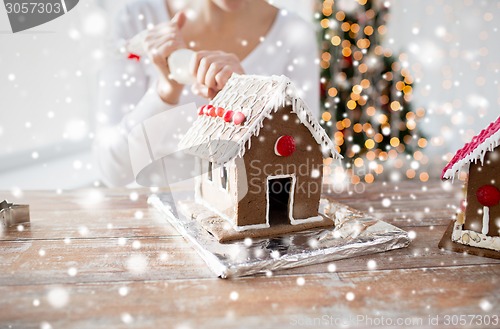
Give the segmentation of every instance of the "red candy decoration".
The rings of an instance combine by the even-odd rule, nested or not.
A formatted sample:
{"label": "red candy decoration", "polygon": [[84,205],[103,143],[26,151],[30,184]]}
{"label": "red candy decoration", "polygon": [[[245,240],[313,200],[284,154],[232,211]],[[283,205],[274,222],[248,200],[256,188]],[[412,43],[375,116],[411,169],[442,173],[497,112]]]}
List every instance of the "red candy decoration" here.
{"label": "red candy decoration", "polygon": [[209,111],[209,115],[212,117],[216,117],[217,116],[216,112],[216,108],[212,106]]}
{"label": "red candy decoration", "polygon": [[206,115],[210,115],[211,108],[212,109],[215,107],[212,105],[206,105],[204,110],[204,114]]}
{"label": "red candy decoration", "polygon": [[136,54],[132,53],[129,53],[127,57],[129,59],[134,60],[138,62],[140,61],[140,56]]}
{"label": "red candy decoration", "polygon": [[239,125],[245,121],[246,119],[245,115],[241,112],[237,111],[239,112],[234,113],[232,120],[235,125]]}
{"label": "red candy decoration", "polygon": [[500,191],[499,189],[492,185],[484,185],[477,189],[476,196],[478,201],[482,206],[491,207],[497,205],[500,201]]}
{"label": "red candy decoration", "polygon": [[276,141],[274,149],[276,155],[286,157],[291,155],[295,152],[296,148],[296,146],[295,141],[293,137],[288,135],[284,135],[280,137],[276,140]]}
{"label": "red candy decoration", "polygon": [[234,112],[231,110],[227,110],[229,111],[226,111],[223,117],[223,120],[226,122],[231,122],[232,120],[232,119]]}
{"label": "red candy decoration", "polygon": [[206,105],[202,105],[204,106],[200,106],[198,111],[198,115],[203,115],[204,113],[204,112]]}
{"label": "red candy decoration", "polygon": [[219,117],[223,117],[225,109],[224,111],[224,108],[220,107],[219,107],[217,108],[216,109],[216,115]]}

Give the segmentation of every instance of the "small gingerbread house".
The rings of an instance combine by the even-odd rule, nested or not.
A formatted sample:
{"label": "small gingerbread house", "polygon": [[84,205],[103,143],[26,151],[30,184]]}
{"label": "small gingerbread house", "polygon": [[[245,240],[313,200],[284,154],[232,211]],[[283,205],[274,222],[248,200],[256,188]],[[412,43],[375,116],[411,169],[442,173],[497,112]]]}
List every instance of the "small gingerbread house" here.
{"label": "small gingerbread house", "polygon": [[318,214],[322,182],[324,157],[340,158],[334,144],[298,95],[297,91],[288,78],[284,76],[269,77],[234,74],[226,85],[208,105],[200,107],[198,117],[180,142],[180,148],[197,157],[199,175],[196,181],[195,192],[196,202],[203,205],[231,224],[234,231],[244,231],[251,237],[250,231],[267,231],[275,234],[300,230],[318,226],[333,225],[332,221]]}
{"label": "small gingerbread house", "polygon": [[442,172],[442,179],[452,179],[462,171],[468,171],[468,177],[465,188],[466,192],[463,208],[459,214],[453,228],[452,240],[457,243],[474,247],[500,251],[500,146],[500,117],[458,151]]}

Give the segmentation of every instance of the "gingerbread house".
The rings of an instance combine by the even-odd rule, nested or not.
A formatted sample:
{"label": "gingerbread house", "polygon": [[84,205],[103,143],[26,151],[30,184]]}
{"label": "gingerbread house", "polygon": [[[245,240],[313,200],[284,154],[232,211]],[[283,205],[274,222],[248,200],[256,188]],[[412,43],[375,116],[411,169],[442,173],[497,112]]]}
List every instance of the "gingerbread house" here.
{"label": "gingerbread house", "polygon": [[461,172],[468,172],[468,178],[464,189],[466,194],[462,208],[458,215],[453,227],[451,238],[454,242],[471,247],[488,249],[500,252],[500,162],[500,116],[496,121],[492,122],[487,128],[483,130],[461,149],[455,155],[442,172],[442,179],[452,179]]}
{"label": "gingerbread house", "polygon": [[325,157],[341,158],[331,140],[302,100],[290,80],[284,76],[269,77],[234,74],[226,85],[208,105],[200,107],[198,117],[180,142],[180,148],[197,157],[198,174],[195,189],[195,200],[231,225],[231,229],[249,236],[255,235],[256,230],[266,235],[284,233],[320,226],[333,225],[332,221],[318,214],[323,172],[323,161]]}

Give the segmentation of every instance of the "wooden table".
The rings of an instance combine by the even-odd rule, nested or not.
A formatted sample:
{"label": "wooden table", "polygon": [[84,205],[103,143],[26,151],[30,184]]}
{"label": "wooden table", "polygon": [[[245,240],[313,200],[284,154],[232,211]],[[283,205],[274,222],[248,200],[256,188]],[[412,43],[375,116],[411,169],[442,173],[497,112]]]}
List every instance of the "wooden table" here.
{"label": "wooden table", "polygon": [[[437,244],[454,213],[452,206],[460,202],[459,184],[403,182],[396,184],[371,184],[361,193],[341,193],[333,195],[340,201],[378,217],[410,232],[414,238],[409,248],[335,262],[299,268],[266,276],[228,280],[216,279],[188,243],[152,208],[147,205],[148,190],[80,190],[68,192],[25,192],[12,202],[31,204],[31,223],[21,231],[14,229],[4,232],[0,239],[0,328],[238,328],[339,327],[342,323],[354,327],[368,327],[372,324],[381,327],[455,328],[456,321],[466,321],[466,328],[499,328],[500,324],[484,324],[500,314],[500,261],[438,250]],[[381,204],[385,197],[392,201],[388,208]]]}

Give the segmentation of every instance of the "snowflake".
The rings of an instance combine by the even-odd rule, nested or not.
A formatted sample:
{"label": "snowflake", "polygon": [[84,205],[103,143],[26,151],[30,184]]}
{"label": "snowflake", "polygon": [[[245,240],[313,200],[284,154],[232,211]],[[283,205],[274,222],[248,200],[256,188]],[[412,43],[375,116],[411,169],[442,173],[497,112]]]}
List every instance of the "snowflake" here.
{"label": "snowflake", "polygon": [[317,169],[313,169],[311,172],[311,178],[316,178],[320,177],[320,171]]}
{"label": "snowflake", "polygon": [[369,260],[367,263],[367,268],[370,270],[375,270],[377,268],[377,264],[375,260]]}
{"label": "snowflake", "polygon": [[335,264],[332,263],[328,265],[327,270],[330,272],[336,272],[337,268]]}
{"label": "snowflake", "polygon": [[314,249],[318,248],[319,243],[317,239],[313,238],[310,238],[308,241],[308,245],[309,247]]}
{"label": "snowflake", "polygon": [[47,295],[47,299],[50,305],[55,308],[61,308],[67,305],[69,301],[69,294],[67,290],[61,287],[55,287],[49,291]]}
{"label": "snowflake", "polygon": [[43,322],[41,322],[40,325],[40,329],[51,329],[53,328],[50,323],[49,323],[45,321]]}
{"label": "snowflake", "polygon": [[391,204],[391,200],[388,198],[384,198],[382,201],[382,206],[386,207],[386,208],[390,206]]}
{"label": "snowflake", "polygon": [[78,229],[79,234],[82,236],[87,236],[89,232],[89,229],[85,226],[80,226]]}
{"label": "snowflake", "polygon": [[102,35],[105,31],[107,26],[107,22],[106,18],[104,14],[96,11],[96,12],[92,13],[84,18],[83,21],[83,32],[88,35],[95,36]]}
{"label": "snowflake", "polygon": [[273,259],[277,259],[281,256],[280,255],[279,251],[275,250],[271,252],[271,256]]}
{"label": "snowflake", "polygon": [[73,162],[73,167],[75,170],[79,170],[82,169],[83,165],[83,164],[80,160],[76,160],[74,161]]}
{"label": "snowflake", "polygon": [[70,267],[68,270],[68,275],[72,277],[76,276],[77,272],[78,272],[76,268],[74,267]]}
{"label": "snowflake", "polygon": [[352,292],[348,292],[346,295],[346,300],[349,301],[353,301],[355,298],[355,294]]}
{"label": "snowflake", "polygon": [[338,0],[337,3],[338,9],[347,13],[351,13],[355,11],[358,7],[358,2],[350,0]]}
{"label": "snowflake", "polygon": [[131,192],[129,196],[130,200],[133,201],[137,201],[139,197],[138,193],[134,191],[135,192]]}
{"label": "snowflake", "polygon": [[68,32],[68,36],[73,40],[79,40],[81,38],[81,34],[78,30],[74,29],[69,29]]}
{"label": "snowflake", "polygon": [[147,257],[141,254],[134,254],[129,257],[126,263],[127,270],[134,274],[141,274],[145,272],[147,270],[148,266],[148,262]]}
{"label": "snowflake", "polygon": [[141,245],[141,244],[139,240],[135,240],[134,242],[133,240],[132,247],[132,248],[138,250],[136,249],[140,249]]}
{"label": "snowflake", "polygon": [[408,237],[412,240],[414,240],[415,239],[417,235],[415,231],[412,230],[408,232]]}
{"label": "snowflake", "polygon": [[238,300],[239,296],[238,292],[234,291],[233,290],[230,294],[230,298],[233,302],[234,301]]}
{"label": "snowflake", "polygon": [[493,307],[492,303],[485,299],[482,299],[479,304],[480,308],[484,311],[487,312],[491,311]]}
{"label": "snowflake", "polygon": [[132,323],[133,322],[133,318],[130,314],[125,312],[121,314],[121,319],[123,323],[128,324]]}
{"label": "snowflake", "polygon": [[123,286],[119,288],[119,294],[120,296],[124,296],[128,295],[129,291],[129,288],[125,286]]}

